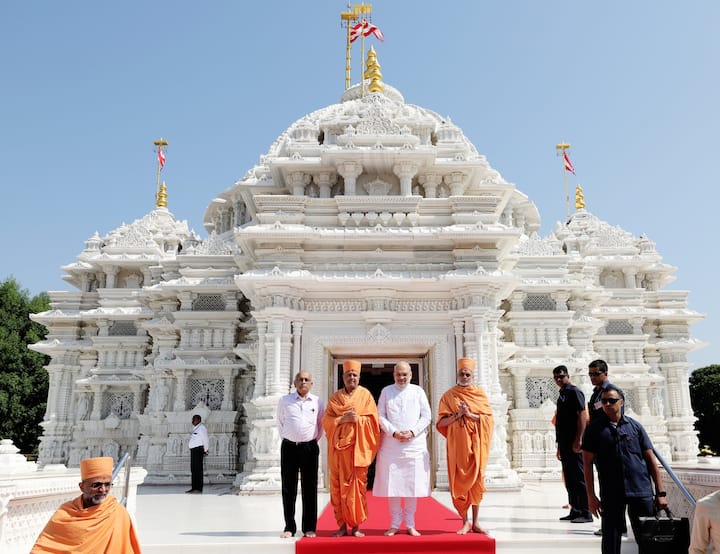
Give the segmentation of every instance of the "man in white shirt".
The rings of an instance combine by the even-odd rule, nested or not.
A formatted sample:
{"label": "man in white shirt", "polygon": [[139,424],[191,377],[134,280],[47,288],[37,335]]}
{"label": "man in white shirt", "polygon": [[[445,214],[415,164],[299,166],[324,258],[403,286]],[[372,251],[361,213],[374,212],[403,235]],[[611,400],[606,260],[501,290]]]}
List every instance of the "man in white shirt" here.
{"label": "man in white shirt", "polygon": [[204,457],[208,454],[209,448],[209,439],[207,430],[204,424],[201,423],[201,415],[195,414],[192,418],[192,422],[193,428],[190,434],[188,443],[190,451],[191,463],[191,489],[185,492],[192,494],[201,494],[203,490],[203,469]]}
{"label": "man in white shirt", "polygon": [[310,373],[306,371],[301,371],[295,376],[294,383],[296,391],[282,397],[278,403],[277,416],[280,435],[282,439],[281,450],[281,471],[282,495],[285,526],[281,538],[289,538],[294,536],[297,530],[295,519],[295,508],[299,472],[301,477],[302,519],[301,529],[305,537],[316,537],[317,509],[317,488],[319,449],[318,442],[322,434],[322,421],[324,406],[317,396],[310,393],[313,383]]}
{"label": "man in white shirt", "polygon": [[384,534],[391,537],[398,532],[404,518],[408,534],[419,537],[414,518],[417,504],[417,497],[426,497],[430,495],[430,478],[429,457],[426,438],[426,431],[431,419],[430,407],[424,389],[411,383],[412,370],[408,362],[402,361],[395,365],[393,375],[396,383],[383,388],[378,403],[378,409],[382,434],[382,440],[376,461],[376,469],[373,493],[375,497],[388,497],[391,520],[390,527]]}
{"label": "man in white shirt", "polygon": [[709,546],[712,545],[712,552],[720,554],[720,489],[704,497],[697,502],[694,517],[689,550],[689,554],[707,554],[709,551]]}

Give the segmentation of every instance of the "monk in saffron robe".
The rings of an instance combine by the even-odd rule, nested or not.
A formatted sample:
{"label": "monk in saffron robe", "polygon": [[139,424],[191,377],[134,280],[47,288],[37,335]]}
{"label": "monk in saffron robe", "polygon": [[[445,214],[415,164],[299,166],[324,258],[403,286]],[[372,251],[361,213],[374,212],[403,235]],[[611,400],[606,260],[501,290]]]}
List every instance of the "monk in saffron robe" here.
{"label": "monk in saffron robe", "polygon": [[343,380],[344,386],[330,397],[323,418],[323,426],[328,442],[328,465],[330,476],[331,503],[339,527],[333,536],[348,536],[348,525],[352,535],[358,537],[364,536],[358,526],[367,519],[367,472],[379,447],[380,428],[377,407],[371,393],[359,384],[361,364],[354,360],[348,360],[343,363]]}
{"label": "monk in saffron robe", "polygon": [[[457,385],[450,389],[441,397],[436,428],[447,440],[447,464],[450,490],[454,505],[464,524],[456,533],[465,534],[470,531],[487,534],[479,525],[478,520],[479,505],[486,489],[484,483],[485,472],[488,461],[494,422],[491,408],[486,395],[482,388],[473,384],[475,361],[469,358],[459,358],[457,365]],[[472,523],[468,519],[468,510],[472,506]]]}
{"label": "monk in saffron robe", "polygon": [[56,511],[39,536],[30,554],[50,553],[97,554],[141,554],[141,549],[130,516],[125,508],[109,492],[112,482],[113,459],[108,457],[81,459],[80,467],[82,480],[79,484],[82,494],[73,500],[65,503]]}

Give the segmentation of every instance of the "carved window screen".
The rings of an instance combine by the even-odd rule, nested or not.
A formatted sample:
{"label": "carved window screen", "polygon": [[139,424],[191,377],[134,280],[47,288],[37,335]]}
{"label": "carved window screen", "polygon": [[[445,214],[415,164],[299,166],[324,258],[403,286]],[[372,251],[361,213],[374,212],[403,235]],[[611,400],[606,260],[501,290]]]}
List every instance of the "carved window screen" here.
{"label": "carved window screen", "polygon": [[523,307],[525,311],[556,311],[556,301],[548,294],[528,294],[523,303]]}
{"label": "carved window screen", "polygon": [[134,392],[108,392],[103,395],[102,412],[102,419],[106,418],[110,413],[114,413],[119,419],[129,419],[132,414],[134,401]]}
{"label": "carved window screen", "polygon": [[190,379],[189,384],[189,404],[192,408],[202,401],[211,410],[221,410],[224,393],[224,381],[221,379]]}
{"label": "carved window screen", "polygon": [[130,321],[115,321],[108,331],[109,336],[137,336],[137,329],[134,322]]}
{"label": "carved window screen", "polygon": [[192,302],[192,311],[225,311],[225,300],[221,294],[201,294]]}
{"label": "carved window screen", "polygon": [[559,394],[559,390],[551,377],[526,377],[526,394],[530,408],[539,408],[546,399],[556,402]]}
{"label": "carved window screen", "polygon": [[633,335],[633,328],[631,324],[626,320],[608,320],[606,327],[606,334],[611,335]]}

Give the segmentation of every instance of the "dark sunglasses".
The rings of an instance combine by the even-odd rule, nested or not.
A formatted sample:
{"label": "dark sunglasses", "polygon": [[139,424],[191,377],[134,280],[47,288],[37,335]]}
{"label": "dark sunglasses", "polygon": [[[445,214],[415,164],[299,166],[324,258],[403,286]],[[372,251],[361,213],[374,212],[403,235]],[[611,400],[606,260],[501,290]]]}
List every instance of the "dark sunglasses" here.
{"label": "dark sunglasses", "polygon": [[615,404],[622,399],[618,398],[611,397],[613,398],[602,398],[601,401],[602,404],[610,404],[614,405]]}
{"label": "dark sunglasses", "polygon": [[553,380],[561,380],[569,376],[567,375],[556,375],[552,377],[555,379]]}
{"label": "dark sunglasses", "polygon": [[599,376],[604,372],[597,371],[593,371],[588,373],[588,375],[591,377],[595,377]]}
{"label": "dark sunglasses", "polygon": [[103,487],[107,488],[111,488],[112,486],[112,482],[101,482],[97,481],[99,482],[94,482],[90,484],[90,487],[94,489],[99,489]]}

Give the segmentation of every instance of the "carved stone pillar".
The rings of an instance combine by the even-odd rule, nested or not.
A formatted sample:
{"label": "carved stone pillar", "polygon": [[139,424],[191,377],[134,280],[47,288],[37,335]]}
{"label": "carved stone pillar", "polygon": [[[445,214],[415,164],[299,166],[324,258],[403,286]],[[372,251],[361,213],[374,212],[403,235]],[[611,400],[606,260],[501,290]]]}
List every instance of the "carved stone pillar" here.
{"label": "carved stone pillar", "polygon": [[455,359],[461,358],[464,351],[463,345],[464,327],[464,320],[454,320],[453,323],[455,342]]}
{"label": "carved stone pillar", "polygon": [[526,392],[526,379],[529,372],[528,368],[513,368],[511,371],[513,383],[513,393],[515,408],[520,409],[530,408]]}
{"label": "carved stone pillar", "polygon": [[442,181],[442,176],[437,174],[423,174],[418,177],[418,182],[423,186],[425,193],[425,198],[436,198],[437,194],[437,188]]}
{"label": "carved stone pillar", "polygon": [[449,187],[451,196],[463,196],[466,186],[466,175],[460,172],[454,172],[444,176],[444,180],[447,186]]}
{"label": "carved stone pillar", "polygon": [[637,272],[636,268],[624,268],[623,270],[625,286],[627,288],[635,288],[636,284],[636,272]]}
{"label": "carved stone pillar", "polygon": [[267,322],[259,320],[257,322],[258,343],[257,360],[255,386],[253,397],[258,398],[266,395],[265,380],[266,356],[265,349],[267,326]]}
{"label": "carved stone pillar", "polygon": [[311,179],[310,175],[306,174],[302,172],[293,172],[288,175],[288,185],[292,192],[293,196],[304,196],[305,192],[305,188],[307,184],[309,184]]}
{"label": "carved stone pillar", "polygon": [[319,189],[319,194],[320,198],[330,198],[333,184],[337,181],[337,175],[333,173],[329,172],[322,172],[314,176],[314,182],[318,185]]}
{"label": "carved stone pillar", "polygon": [[292,321],[292,330],[293,336],[292,345],[293,359],[291,371],[291,380],[301,369],[301,353],[302,337],[303,321]]}
{"label": "carved stone pillar", "polygon": [[352,161],[338,163],[337,171],[344,179],[344,194],[347,196],[354,196],[356,193],[356,186],[357,178],[362,174],[363,168],[360,163]]}
{"label": "carved stone pillar", "polygon": [[401,162],[393,165],[393,172],[400,178],[400,196],[412,196],[412,178],[416,175],[418,168],[417,164],[409,162]]}
{"label": "carved stone pillar", "polygon": [[510,403],[501,389],[497,367],[497,356],[491,344],[496,341],[495,332],[497,320],[501,314],[493,312],[489,313],[478,313],[471,317],[471,332],[465,332],[465,356],[474,358],[478,363],[478,371],[476,377],[476,381],[486,392],[493,411],[494,423],[494,428],[486,476],[486,485],[490,488],[520,488],[522,484],[518,474],[511,468],[507,448],[508,418],[508,410]]}
{"label": "carved stone pillar", "polygon": [[104,266],[103,268],[106,274],[106,288],[115,288],[116,284],[116,280],[118,268],[115,266]]}

